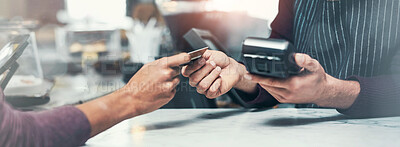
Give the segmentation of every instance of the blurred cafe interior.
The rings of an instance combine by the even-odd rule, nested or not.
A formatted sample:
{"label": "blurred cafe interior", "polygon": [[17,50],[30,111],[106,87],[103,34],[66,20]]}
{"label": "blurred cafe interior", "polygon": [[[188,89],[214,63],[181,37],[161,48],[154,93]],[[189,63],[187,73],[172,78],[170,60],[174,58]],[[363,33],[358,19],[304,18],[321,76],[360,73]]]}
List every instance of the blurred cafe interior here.
{"label": "blurred cafe interior", "polygon": [[[210,32],[228,53],[231,57],[240,58],[242,40],[249,36],[268,37],[270,31],[269,24],[277,14],[278,0],[248,0],[244,1],[214,0],[207,1],[197,0],[181,0],[177,1],[165,0],[42,0],[1,0],[0,22],[2,41],[19,34],[30,34],[29,46],[20,58],[20,67],[5,90],[6,100],[14,106],[24,109],[46,109],[64,105],[81,103],[105,95],[122,87],[142,65],[151,62],[158,58],[172,55],[182,52],[187,52],[194,49],[184,40],[183,36],[193,28]],[[228,96],[223,96],[214,100],[209,100],[197,93],[195,89],[189,86],[187,79],[182,78],[175,97],[171,102],[164,106],[164,108],[219,108],[242,107],[240,103]]]}
{"label": "blurred cafe interior", "polygon": [[[0,0],[0,146],[140,146],[266,146],[400,146],[400,106],[400,64],[399,37],[400,4],[398,0],[367,1],[359,0],[204,0]],[[203,81],[212,80],[202,92],[200,82],[194,82],[198,75]],[[220,89],[219,94],[210,96],[206,92]],[[243,85],[229,85],[232,80]]]}

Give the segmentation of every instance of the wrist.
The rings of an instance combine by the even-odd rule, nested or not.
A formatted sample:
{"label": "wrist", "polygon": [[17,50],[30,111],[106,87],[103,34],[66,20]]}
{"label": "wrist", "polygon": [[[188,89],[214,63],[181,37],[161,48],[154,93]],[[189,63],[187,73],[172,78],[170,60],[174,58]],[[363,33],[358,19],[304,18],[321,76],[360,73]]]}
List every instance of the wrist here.
{"label": "wrist", "polygon": [[118,105],[119,111],[121,115],[119,116],[125,119],[128,119],[140,115],[137,109],[136,109],[137,107],[135,101],[134,101],[136,94],[130,89],[123,88],[113,93],[115,96],[111,97],[114,99],[116,105]]}
{"label": "wrist", "polygon": [[237,68],[239,76],[239,80],[238,81],[233,87],[233,88],[238,89],[244,92],[251,94],[256,93],[258,89],[257,88],[257,83],[253,83],[253,82],[244,78],[244,76],[247,72],[248,74],[246,67],[242,64],[239,63],[235,61],[237,64]]}
{"label": "wrist", "polygon": [[319,99],[314,103],[316,104],[323,107],[329,107],[342,109],[346,109],[350,107],[354,102],[357,98],[360,92],[360,86],[359,82],[355,81],[349,81],[338,79],[335,78],[329,75],[327,75],[327,83],[325,87],[325,89],[321,95],[321,99]]}
{"label": "wrist", "polygon": [[234,60],[235,59],[229,58],[231,59],[230,63],[231,61],[231,65],[233,63],[237,64],[233,67],[236,67],[236,71],[239,77],[238,80],[233,87],[237,89],[240,89],[245,82],[246,84],[246,79],[244,77],[245,73],[247,73],[246,67],[242,64],[239,63]]}
{"label": "wrist", "polygon": [[136,116],[136,112],[132,108],[130,105],[131,101],[129,92],[123,88],[110,94],[92,101],[76,106],[79,109],[85,114],[90,124],[92,129],[91,136],[93,136],[122,121],[129,118]]}
{"label": "wrist", "polygon": [[350,108],[358,97],[360,93],[361,89],[360,83],[357,81],[352,81],[340,80],[344,83],[342,84],[347,86],[341,87],[338,97],[341,98],[343,98],[343,102],[342,105],[341,105],[336,108],[342,109],[346,109]]}

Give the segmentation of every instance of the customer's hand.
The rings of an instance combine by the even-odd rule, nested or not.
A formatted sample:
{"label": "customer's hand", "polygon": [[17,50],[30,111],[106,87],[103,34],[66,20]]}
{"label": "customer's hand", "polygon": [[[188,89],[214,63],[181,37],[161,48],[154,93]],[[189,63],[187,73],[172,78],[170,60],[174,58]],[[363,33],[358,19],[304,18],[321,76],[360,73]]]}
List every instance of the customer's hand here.
{"label": "customer's hand", "polygon": [[180,83],[179,76],[180,74],[179,65],[186,63],[190,61],[190,56],[186,53],[181,53],[181,54],[173,56],[160,59],[145,65],[134,75],[126,86],[122,90],[127,90],[130,94],[134,106],[132,106],[136,111],[138,115],[150,112],[155,110],[168,103],[174,96],[176,92],[176,86]]}
{"label": "customer's hand", "polygon": [[329,75],[325,72],[323,68],[318,61],[305,54],[296,54],[295,59],[297,64],[301,67],[303,67],[301,74],[296,76],[293,76],[287,79],[282,79],[268,78],[249,74],[245,76],[245,78],[253,81],[260,84],[261,88],[262,87],[281,103],[313,103],[324,107],[347,108],[351,106],[358,95],[360,90],[360,86],[358,82],[352,81],[346,81],[337,79]]}
{"label": "customer's hand", "polygon": [[166,57],[143,66],[131,79],[124,87],[110,94],[86,103],[76,106],[79,109],[85,114],[91,126],[91,137],[124,120],[143,114],[151,112],[168,103],[174,96],[176,91],[175,88],[179,82],[179,65],[186,63],[190,61],[190,54],[185,53],[184,53],[170,57]]}
{"label": "customer's hand", "polygon": [[250,93],[256,91],[256,85],[250,81],[245,81],[242,76],[247,72],[244,66],[228,56],[222,52],[218,51],[207,50],[200,59],[193,64],[182,68],[182,75],[189,78],[190,82],[188,83],[192,86],[197,88],[197,92],[204,95],[208,98],[215,98],[224,94],[234,87]]}

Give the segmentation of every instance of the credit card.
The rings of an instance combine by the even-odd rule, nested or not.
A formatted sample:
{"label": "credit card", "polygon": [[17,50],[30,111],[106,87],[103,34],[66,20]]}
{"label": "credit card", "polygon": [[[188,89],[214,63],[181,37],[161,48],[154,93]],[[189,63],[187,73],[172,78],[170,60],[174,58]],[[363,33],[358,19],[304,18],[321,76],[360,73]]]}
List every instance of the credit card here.
{"label": "credit card", "polygon": [[189,52],[188,54],[190,55],[191,61],[187,63],[180,65],[181,66],[185,66],[190,64],[194,62],[192,61],[194,61],[202,57],[202,56],[206,51],[207,49],[208,51],[209,47],[203,47],[205,48],[198,49],[194,51]]}

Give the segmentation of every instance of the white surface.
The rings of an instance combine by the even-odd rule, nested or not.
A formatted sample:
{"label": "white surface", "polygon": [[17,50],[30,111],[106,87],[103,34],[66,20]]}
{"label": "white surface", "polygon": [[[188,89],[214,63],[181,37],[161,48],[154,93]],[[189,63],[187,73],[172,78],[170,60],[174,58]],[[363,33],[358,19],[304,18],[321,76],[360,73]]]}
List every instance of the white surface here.
{"label": "white surface", "polygon": [[156,0],[156,4],[157,4],[162,14],[167,15],[173,15],[181,13],[202,12],[206,11],[213,12],[211,11],[234,12],[246,12],[249,16],[261,19],[268,20],[273,20],[276,16],[278,14],[278,10],[279,0],[219,0],[197,1],[182,1],[160,0]]}
{"label": "white surface", "polygon": [[14,75],[9,82],[4,91],[5,95],[8,96],[37,96],[41,96],[45,95],[50,91],[54,84],[51,82],[47,80],[40,78],[38,78],[32,75],[25,76],[23,75]]}
{"label": "white surface", "polygon": [[367,119],[351,119],[339,114],[336,110],[324,109],[274,109],[256,112],[252,112],[252,110],[230,109],[163,109],[149,114],[125,121],[102,133],[89,140],[87,146],[129,146],[140,147],[144,146],[148,147],[159,146],[185,147],[202,146],[206,147],[213,146],[241,147],[254,146],[349,146],[400,146],[400,117]]}
{"label": "white surface", "polygon": [[126,11],[126,1],[124,0],[83,0],[85,1],[79,0],[65,0],[66,9],[68,16],[70,20],[68,22],[84,21],[86,20],[90,21],[101,22],[111,24],[117,24],[124,20],[125,19]]}

